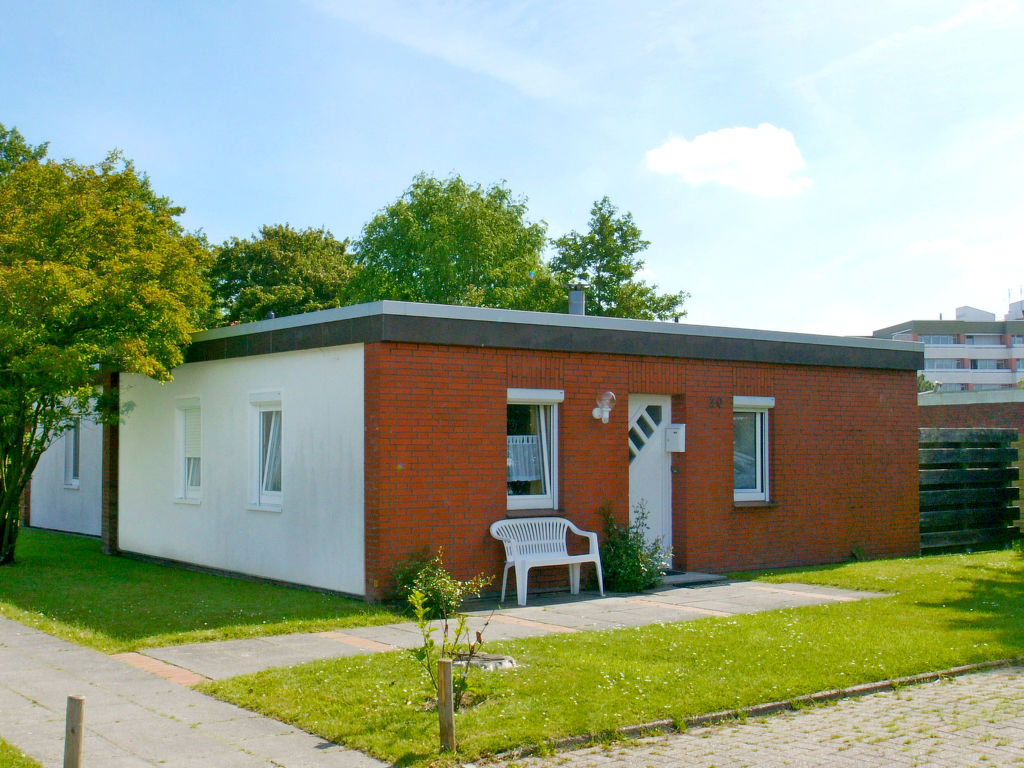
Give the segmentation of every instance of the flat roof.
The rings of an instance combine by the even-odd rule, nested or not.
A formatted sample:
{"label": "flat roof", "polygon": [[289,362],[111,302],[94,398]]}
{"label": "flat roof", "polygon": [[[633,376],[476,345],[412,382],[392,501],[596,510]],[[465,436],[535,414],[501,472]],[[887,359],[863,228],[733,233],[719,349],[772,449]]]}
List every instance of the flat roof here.
{"label": "flat roof", "polygon": [[991,321],[971,320],[933,320],[910,320],[873,331],[874,337],[891,337],[893,333],[907,332],[921,334],[989,334],[1018,333],[1024,332],[1024,320],[995,320]]}
{"label": "flat roof", "polygon": [[358,343],[398,342],[576,352],[658,356],[789,364],[917,370],[923,367],[923,344],[864,337],[846,337],[698,325],[682,323],[392,301],[381,301],[212,329],[195,334],[186,355],[186,362],[198,362]]}

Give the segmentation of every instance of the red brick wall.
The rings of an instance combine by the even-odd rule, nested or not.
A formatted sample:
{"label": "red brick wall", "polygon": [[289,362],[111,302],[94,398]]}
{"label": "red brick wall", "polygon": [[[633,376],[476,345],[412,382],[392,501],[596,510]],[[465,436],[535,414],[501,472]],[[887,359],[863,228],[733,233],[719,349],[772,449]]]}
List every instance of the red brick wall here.
{"label": "red brick wall", "polygon": [[1013,428],[1024,434],[1024,403],[1018,402],[1009,403],[984,403],[923,406],[919,408],[920,416],[920,427],[929,428]]}
{"label": "red brick wall", "polygon": [[[566,400],[559,407],[559,502],[562,513],[585,529],[600,530],[599,506],[607,502],[623,522],[628,514],[627,396],[631,393],[673,395],[673,421],[687,423],[687,452],[673,456],[674,551],[676,567],[711,571],[845,560],[856,547],[870,556],[915,554],[918,550],[916,380],[914,372],[774,365],[388,343],[366,345],[366,552],[368,597],[378,597],[390,587],[391,567],[411,550],[443,547],[448,565],[462,579],[481,571],[500,575],[502,548],[488,533],[488,524],[505,515],[505,404],[507,387],[563,388]],[[732,489],[732,395],[775,396],[777,405],[770,413],[772,506],[735,508]],[[607,426],[591,416],[595,396],[606,388],[619,398]]]}

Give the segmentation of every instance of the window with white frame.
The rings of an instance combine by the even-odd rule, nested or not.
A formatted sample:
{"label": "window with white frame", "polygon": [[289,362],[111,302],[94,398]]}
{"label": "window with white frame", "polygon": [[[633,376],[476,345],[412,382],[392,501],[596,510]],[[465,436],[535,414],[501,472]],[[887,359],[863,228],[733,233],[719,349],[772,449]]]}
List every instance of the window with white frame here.
{"label": "window with white frame", "polygon": [[282,413],[280,393],[261,393],[251,395],[253,444],[252,457],[252,501],[256,507],[277,509],[282,506],[283,491],[282,470]]}
{"label": "window with white frame", "polygon": [[177,401],[176,406],[177,427],[176,432],[176,465],[175,469],[176,489],[176,499],[188,501],[197,501],[201,500],[202,484],[202,466],[201,411],[199,398],[184,398]]}
{"label": "window with white frame", "polygon": [[65,458],[64,487],[78,489],[80,484],[81,419],[76,418],[70,428],[64,433],[65,447]]}
{"label": "window with white frame", "polygon": [[557,507],[558,459],[558,404],[564,400],[564,392],[560,390],[530,389],[509,389],[507,395],[506,419],[507,423],[507,500],[509,509],[552,509]]}
{"label": "window with white frame", "polygon": [[734,501],[767,501],[769,497],[769,443],[768,416],[775,403],[774,397],[745,397],[738,396],[733,398],[734,456]]}

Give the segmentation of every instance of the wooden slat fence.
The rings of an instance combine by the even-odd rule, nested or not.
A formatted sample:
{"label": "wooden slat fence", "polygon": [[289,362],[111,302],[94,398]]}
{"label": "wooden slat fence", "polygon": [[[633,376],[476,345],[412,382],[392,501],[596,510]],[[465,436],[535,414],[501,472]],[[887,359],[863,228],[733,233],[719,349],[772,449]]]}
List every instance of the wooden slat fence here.
{"label": "wooden slat fence", "polygon": [[1001,547],[1020,534],[1018,501],[1021,485],[1019,437],[1016,429],[920,429],[919,462],[921,526],[921,548],[924,553]]}

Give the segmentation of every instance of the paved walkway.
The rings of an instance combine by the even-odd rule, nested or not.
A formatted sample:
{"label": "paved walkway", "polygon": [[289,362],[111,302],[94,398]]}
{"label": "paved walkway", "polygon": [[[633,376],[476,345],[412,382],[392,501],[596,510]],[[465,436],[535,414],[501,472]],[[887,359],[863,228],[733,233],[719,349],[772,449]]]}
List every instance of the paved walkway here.
{"label": "paved walkway", "polygon": [[521,760],[514,765],[524,768],[552,765],[561,768],[608,768],[619,765],[640,768],[767,768],[801,766],[824,766],[852,768],[928,766],[932,768],[963,768],[967,766],[1024,766],[1024,669],[1018,667],[984,672],[840,702],[836,704],[739,723],[699,728],[680,734],[643,739],[635,746],[616,745],[559,753],[552,757]]}
{"label": "paved walkway", "polygon": [[[85,696],[85,765],[115,768],[204,765],[220,768],[380,768],[382,763],[268,718],[207,697],[186,686],[196,681],[325,658],[417,646],[420,635],[412,624],[150,649],[144,653],[106,656],[4,619],[0,619],[0,735],[49,767],[62,764],[66,696]],[[937,697],[917,702],[915,690],[890,695],[853,702],[742,726],[725,726],[644,743],[640,750],[558,754],[552,761],[594,765],[646,762],[652,765],[865,765],[862,759],[842,761],[889,742],[904,762],[886,753],[877,763],[944,765],[946,736],[953,734],[998,764],[1023,766],[1021,710],[1024,699],[1024,673],[997,672],[926,688]],[[878,595],[807,585],[776,585],[727,582],[700,587],[672,588],[639,596],[531,597],[528,607],[509,606],[490,616],[488,640],[650,624],[866,598]],[[475,610],[471,624],[480,627],[491,611]],[[968,765],[961,750],[949,765]],[[718,747],[715,737],[738,733]],[[821,741],[833,752],[815,753]],[[820,724],[802,718],[825,718]],[[930,740],[919,752],[915,745]],[[997,762],[1011,757],[1022,762]]]}
{"label": "paved walkway", "polygon": [[84,648],[5,619],[0,619],[0,736],[50,768],[59,768],[63,761],[66,700],[69,695],[85,696],[84,765],[96,768],[206,767],[214,768],[377,768],[383,764],[360,753],[342,748],[287,725],[216,700],[181,685],[130,666],[113,657]]}
{"label": "paved walkway", "polygon": [[[480,629],[489,616],[491,620],[484,637],[488,641],[683,621],[712,616],[724,616],[768,610],[877,597],[877,593],[858,592],[814,585],[741,582],[731,583],[722,581],[701,586],[667,588],[641,595],[612,595],[602,598],[595,594],[532,596],[523,608],[513,602],[492,614],[493,606],[470,606],[470,629]],[[182,679],[186,684],[204,679],[220,679],[280,666],[288,666],[322,659],[419,646],[422,638],[414,623],[407,623],[324,632],[153,648],[126,656],[124,660],[160,673],[154,662],[166,664],[164,674],[192,673],[200,677]]]}

